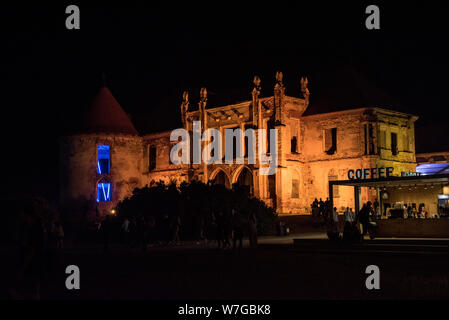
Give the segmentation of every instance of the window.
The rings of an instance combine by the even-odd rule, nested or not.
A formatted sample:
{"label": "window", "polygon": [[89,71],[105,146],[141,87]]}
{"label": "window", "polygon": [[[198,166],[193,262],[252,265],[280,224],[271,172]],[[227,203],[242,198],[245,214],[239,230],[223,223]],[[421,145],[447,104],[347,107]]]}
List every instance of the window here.
{"label": "window", "polygon": [[334,154],[337,150],[337,128],[331,128],[333,129],[328,129],[324,130],[324,142],[325,152],[329,155],[330,155]]}
{"label": "window", "polygon": [[111,201],[111,183],[107,182],[102,182],[97,184],[97,202],[106,202]]}
{"label": "window", "polygon": [[367,125],[365,124],[363,128],[364,128],[364,143],[365,141],[364,148],[364,154],[367,155],[368,153],[368,140],[367,129]]}
{"label": "window", "polygon": [[381,131],[380,132],[380,144],[381,148],[386,148],[386,132],[387,131],[383,130]]}
{"label": "window", "polygon": [[291,140],[291,153],[297,153],[297,137],[295,136],[293,136]]}
{"label": "window", "polygon": [[403,136],[402,142],[403,140],[403,150],[405,151],[409,151],[409,141],[408,136],[407,134],[403,134],[402,138]]}
{"label": "window", "polygon": [[392,155],[396,155],[398,154],[397,137],[397,133],[393,133],[392,131],[391,136],[391,149]]}
{"label": "window", "polygon": [[[335,198],[339,197],[339,190],[338,186],[334,185],[333,188],[333,198]],[[336,181],[338,180],[338,176],[328,176],[328,181]]]}
{"label": "window", "polygon": [[368,129],[369,143],[369,154],[374,154],[374,139],[373,126],[370,122]]}
{"label": "window", "polygon": [[[210,158],[214,158],[215,154],[215,148],[212,148],[211,152],[210,150]],[[215,137],[213,136],[211,136],[210,142],[210,146],[211,144],[212,146],[215,139]]]}
{"label": "window", "polygon": [[267,148],[267,152],[269,155],[271,148],[270,130],[271,129],[275,129],[275,121],[273,119],[269,119],[267,122],[266,137]]}
{"label": "window", "polygon": [[156,155],[157,149],[156,151],[156,146],[150,146],[149,151],[149,171],[151,171],[155,169],[156,167]]}
{"label": "window", "polygon": [[295,179],[292,179],[292,185],[291,198],[299,198],[299,180]]}
{"label": "window", "polygon": [[110,150],[109,145],[98,145],[98,154],[97,169],[97,173],[100,174],[109,174],[110,172]]}

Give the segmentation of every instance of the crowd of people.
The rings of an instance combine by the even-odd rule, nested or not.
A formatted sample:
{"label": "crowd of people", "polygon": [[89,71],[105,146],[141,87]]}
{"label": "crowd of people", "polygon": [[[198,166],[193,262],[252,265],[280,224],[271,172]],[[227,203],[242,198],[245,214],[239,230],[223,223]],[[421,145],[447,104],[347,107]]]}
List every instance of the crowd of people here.
{"label": "crowd of people", "polygon": [[[320,197],[320,200],[315,199],[311,204],[312,212],[312,217],[315,219],[320,219],[326,224],[327,230],[327,234],[330,240],[337,240],[341,239],[349,241],[360,241],[367,233],[374,239],[376,228],[376,224],[375,220],[379,218],[379,204],[376,199],[374,203],[370,201],[366,202],[357,215],[352,208],[346,207],[344,214],[344,225],[342,235],[341,234],[341,220],[340,222],[338,211],[336,207],[332,208],[328,197],[324,202]],[[362,229],[360,231],[360,224]]]}
{"label": "crowd of people", "polygon": [[326,221],[330,216],[331,210],[331,206],[329,198],[327,198],[324,202],[321,197],[319,201],[315,198],[311,205],[312,213],[312,217],[315,218],[321,218],[325,220]]}
{"label": "crowd of people", "polygon": [[412,204],[404,204],[404,213],[403,218],[408,219],[424,219],[435,218],[439,218],[439,217],[438,213],[437,213],[430,215],[426,209],[425,208],[424,204],[419,205],[418,211],[416,207],[417,206],[412,206]]}
{"label": "crowd of people", "polygon": [[64,237],[65,235],[63,226],[57,215],[48,208],[46,202],[39,198],[33,198],[19,214],[18,226],[15,238],[18,248],[18,261],[15,269],[16,273],[13,279],[13,284],[9,291],[11,298],[20,298],[21,292],[26,291],[31,294],[31,298],[40,299],[40,290],[42,279],[46,276],[46,272],[51,271],[57,258],[60,250],[64,248]]}
{"label": "crowd of people", "polygon": [[[239,213],[234,209],[228,213],[224,211],[219,211],[211,215],[210,221],[204,217],[199,217],[196,222],[196,235],[194,240],[197,245],[204,243],[207,247],[211,241],[216,241],[217,248],[225,250],[232,248],[235,250],[242,248],[243,238],[246,233],[248,235],[250,246],[253,247],[257,246],[257,218],[255,213],[251,213],[246,217]],[[160,217],[148,216],[141,215],[137,217],[124,217],[120,222],[120,242],[134,248],[141,248],[144,252],[149,247],[157,246],[180,245],[183,225],[183,218],[179,215],[170,216],[165,214]],[[104,251],[108,252],[112,241],[116,241],[117,232],[114,232],[113,219],[111,215],[107,215],[103,221],[99,224],[98,229],[104,245]]]}

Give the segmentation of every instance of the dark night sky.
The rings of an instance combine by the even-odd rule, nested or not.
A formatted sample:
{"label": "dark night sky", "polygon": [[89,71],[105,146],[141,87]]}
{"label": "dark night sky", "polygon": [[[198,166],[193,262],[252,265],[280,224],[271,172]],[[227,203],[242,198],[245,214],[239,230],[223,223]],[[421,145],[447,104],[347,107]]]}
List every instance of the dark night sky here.
{"label": "dark night sky", "polygon": [[[336,2],[308,1],[314,3],[292,6],[277,2],[265,5],[260,2],[209,2],[196,5],[187,2],[141,7],[127,3],[127,8],[107,3],[93,7],[76,1],[50,5],[37,3],[13,8],[4,8],[0,11],[2,48],[1,70],[2,80],[2,126],[4,174],[1,196],[40,194],[53,199],[57,197],[58,165],[58,136],[75,128],[99,86],[102,72],[106,72],[108,86],[142,133],[179,127],[179,107],[182,91],[190,89],[193,103],[200,87],[207,86],[209,94],[209,105],[217,105],[249,99],[252,77],[257,74],[262,78],[263,95],[271,95],[276,70],[283,71],[287,95],[299,96],[299,78],[308,75],[311,94],[311,108],[317,112],[373,105],[383,106],[418,115],[417,130],[417,152],[449,150],[448,108],[447,101],[449,66],[447,13],[439,3],[424,2],[416,3],[391,1],[387,4],[371,2]],[[81,30],[65,30],[65,6],[78,3],[81,11]],[[370,31],[365,28],[366,5],[379,4],[381,12],[381,30]]]}

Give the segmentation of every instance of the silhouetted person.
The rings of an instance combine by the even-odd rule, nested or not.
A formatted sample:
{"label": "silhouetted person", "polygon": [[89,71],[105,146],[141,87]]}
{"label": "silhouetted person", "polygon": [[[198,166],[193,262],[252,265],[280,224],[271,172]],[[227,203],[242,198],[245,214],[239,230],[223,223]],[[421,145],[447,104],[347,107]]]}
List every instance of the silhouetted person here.
{"label": "silhouetted person", "polygon": [[327,235],[330,241],[336,241],[340,239],[340,236],[338,230],[337,224],[336,224],[334,219],[333,218],[329,218],[327,222]]}
{"label": "silhouetted person", "polygon": [[148,225],[147,223],[148,233],[148,242],[152,247],[155,243],[156,239],[156,221],[154,217],[152,216],[151,215],[148,219]]}
{"label": "silhouetted person", "polygon": [[135,217],[131,217],[129,225],[129,244],[131,248],[134,248],[136,246],[137,242],[137,224],[136,219]]}
{"label": "silhouetted person", "polygon": [[248,218],[248,227],[250,246],[252,247],[256,247],[257,245],[257,221],[256,214],[253,212],[251,212]]}
{"label": "silhouetted person", "polygon": [[326,222],[328,219],[332,219],[332,209],[331,204],[329,198],[326,198],[326,201],[324,203],[324,218]]}
{"label": "silhouetted person", "polygon": [[173,219],[171,225],[171,229],[172,239],[173,244],[178,244],[180,240],[180,236],[179,236],[181,224],[181,219],[179,215],[175,215]]}
{"label": "silhouetted person", "polygon": [[35,299],[40,299],[40,289],[41,283],[44,273],[44,260],[46,241],[46,229],[44,223],[40,217],[32,209],[29,211],[24,211],[21,215],[21,219],[19,239],[19,264],[17,268],[17,275],[15,287],[10,290],[13,299],[17,297],[16,287],[20,286],[24,279],[27,283],[31,285],[32,297]]}
{"label": "silhouetted person", "polygon": [[374,213],[377,219],[378,216],[380,216],[379,206],[379,202],[378,202],[377,198],[376,198],[373,204],[373,207]]}
{"label": "silhouetted person", "polygon": [[220,248],[224,248],[224,233],[225,223],[224,219],[225,219],[222,211],[219,211],[216,217],[216,229],[217,246],[220,250]]}
{"label": "silhouetted person", "polygon": [[224,249],[230,248],[231,246],[230,239],[232,236],[232,214],[228,214],[230,213],[224,215],[223,236],[223,241]]}
{"label": "silhouetted person", "polygon": [[62,224],[58,221],[56,221],[55,224],[55,228],[56,244],[56,248],[61,249],[65,248],[64,247],[64,238],[65,236]]}
{"label": "silhouetted person", "polygon": [[239,252],[242,247],[243,236],[244,228],[244,224],[242,218],[240,214],[238,214],[236,210],[232,210],[232,219],[233,239],[233,250],[235,251],[237,247],[237,241],[239,245],[239,247],[238,245]]}
{"label": "silhouetted person", "polygon": [[106,215],[105,219],[104,220],[101,225],[101,229],[100,230],[102,235],[104,248],[104,252],[107,253],[109,252],[109,246],[112,230],[112,224],[111,220],[110,215]]}
{"label": "silhouetted person", "polygon": [[319,204],[317,199],[315,198],[311,205],[312,215],[313,218],[316,219],[319,217]]}
{"label": "silhouetted person", "polygon": [[137,229],[138,243],[142,250],[142,251],[146,251],[147,249],[147,228],[146,221],[143,215],[141,215],[138,220],[137,225]]}
{"label": "silhouetted person", "polygon": [[325,209],[323,200],[322,199],[321,197],[320,200],[318,204],[319,204],[319,215],[320,217],[324,217],[324,213]]}
{"label": "silhouetted person", "polygon": [[407,218],[411,218],[413,217],[412,214],[412,208],[410,204],[407,208]]}
{"label": "silhouetted person", "polygon": [[333,218],[334,222],[338,225],[339,221],[337,208],[335,206],[333,209]]}
{"label": "silhouetted person", "polygon": [[345,223],[348,222],[351,224],[354,220],[354,216],[352,211],[353,210],[348,207],[346,207],[346,209],[344,213],[345,219]]}
{"label": "silhouetted person", "polygon": [[359,213],[358,219],[362,225],[363,229],[363,231],[362,236],[366,235],[370,227],[370,215],[372,211],[372,205],[370,201],[369,200],[366,204],[365,203]]}
{"label": "silhouetted person", "polygon": [[159,237],[163,244],[167,245],[169,243],[170,239],[170,223],[169,219],[168,214],[164,214],[161,221],[160,226],[160,233]]}
{"label": "silhouetted person", "polygon": [[121,226],[122,236],[122,240],[124,244],[127,244],[129,240],[129,234],[130,222],[128,218],[126,217],[125,217]]}
{"label": "silhouetted person", "polygon": [[200,241],[204,240],[206,245],[207,245],[206,230],[206,224],[205,219],[203,215],[199,215],[196,219],[196,244],[199,245],[200,243]]}

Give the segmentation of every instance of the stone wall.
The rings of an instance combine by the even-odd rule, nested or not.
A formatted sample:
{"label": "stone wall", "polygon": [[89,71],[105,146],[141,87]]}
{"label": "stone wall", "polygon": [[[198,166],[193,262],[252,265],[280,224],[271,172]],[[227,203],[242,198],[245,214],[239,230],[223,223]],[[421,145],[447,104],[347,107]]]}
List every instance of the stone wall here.
{"label": "stone wall", "polygon": [[[60,201],[63,208],[72,219],[95,215],[97,211],[100,216],[108,212],[121,200],[131,194],[134,188],[143,186],[144,182],[142,173],[143,157],[142,141],[140,137],[120,135],[94,134],[90,135],[80,135],[61,138],[60,149],[60,162],[61,166],[60,183]],[[110,174],[97,174],[97,145],[110,145]],[[111,202],[97,203],[97,183],[101,181],[111,183]]]}
{"label": "stone wall", "polygon": [[[393,167],[396,175],[400,175],[402,171],[416,171],[414,148],[414,117],[387,110],[375,108],[365,108],[301,117],[306,107],[303,99],[285,96],[285,107],[282,112],[284,122],[275,126],[279,130],[278,153],[279,167],[274,178],[259,175],[258,165],[247,166],[253,176],[254,194],[269,204],[275,204],[278,214],[310,214],[310,205],[315,198],[326,200],[329,195],[328,184],[330,180],[348,180],[347,173],[350,169],[381,167]],[[159,181],[179,183],[196,179],[206,182],[216,174],[217,168],[221,168],[229,179],[230,184],[236,182],[242,165],[175,165],[170,162],[170,151],[175,142],[170,141],[170,130],[141,137],[116,135],[84,135],[62,138],[61,143],[61,201],[67,203],[76,199],[82,202],[89,203],[90,207],[99,206],[102,211],[107,212],[120,200],[131,194],[134,188],[141,187]],[[223,129],[229,127],[250,127],[252,123],[251,102],[246,102],[234,105],[207,109],[206,125]],[[99,176],[96,172],[97,144],[106,144],[111,146],[111,174],[107,176]],[[354,190],[350,187],[337,186],[334,190],[334,206],[341,210],[345,207],[354,207]],[[96,186],[100,178],[109,179],[112,183],[112,202],[96,204]],[[267,128],[267,121],[274,121],[274,101],[272,97],[261,99],[261,126]],[[361,194],[362,203],[376,198],[376,190],[362,187]],[[336,151],[328,153],[329,131],[336,127]],[[391,151],[391,132],[397,133],[398,141],[398,155],[393,155]],[[199,111],[187,112],[187,128],[191,128],[191,122],[199,117]],[[292,137],[297,137],[296,151],[292,149]],[[369,143],[373,146],[368,153],[365,144]],[[155,159],[151,154],[151,147],[155,147]],[[372,129],[367,137],[367,125]]]}

